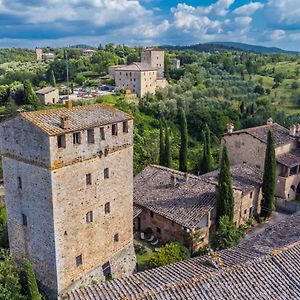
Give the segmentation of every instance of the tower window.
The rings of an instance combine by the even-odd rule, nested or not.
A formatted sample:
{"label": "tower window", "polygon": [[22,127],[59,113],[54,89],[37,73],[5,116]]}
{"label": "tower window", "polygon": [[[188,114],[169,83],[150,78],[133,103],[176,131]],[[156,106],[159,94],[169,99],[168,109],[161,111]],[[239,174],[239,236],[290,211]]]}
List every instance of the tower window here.
{"label": "tower window", "polygon": [[58,135],[57,138],[57,147],[60,148],[65,148],[66,146],[66,142],[65,135]]}
{"label": "tower window", "polygon": [[114,235],[114,242],[119,242],[119,234],[118,233]]}
{"label": "tower window", "polygon": [[76,257],[76,266],[78,267],[82,265],[83,260],[82,259],[82,255],[80,255]]}
{"label": "tower window", "polygon": [[109,177],[109,168],[105,168],[104,171],[104,179],[108,179]]}
{"label": "tower window", "polygon": [[22,214],[22,222],[23,226],[27,227],[28,222],[27,221],[27,216],[24,214]]}
{"label": "tower window", "polygon": [[110,202],[107,202],[105,205],[105,214],[109,214],[111,210],[110,207]]}
{"label": "tower window", "polygon": [[89,223],[93,222],[93,211],[89,211],[86,215],[86,222]]}
{"label": "tower window", "polygon": [[94,129],[88,129],[87,132],[87,140],[89,144],[94,144]]}
{"label": "tower window", "polygon": [[92,176],[89,172],[89,174],[86,174],[86,185],[91,185],[92,183]]}
{"label": "tower window", "polygon": [[123,124],[123,131],[124,133],[128,133],[128,121],[124,121]]}
{"label": "tower window", "polygon": [[118,131],[117,133],[118,130],[117,129],[117,124],[113,124],[112,127],[112,135],[117,136]]}
{"label": "tower window", "polygon": [[21,189],[22,189],[22,181],[21,177],[17,177],[18,184],[18,188]]}
{"label": "tower window", "polygon": [[73,134],[73,144],[80,144],[81,142],[81,136],[80,132],[76,132],[74,133]]}
{"label": "tower window", "polygon": [[104,127],[101,127],[100,130],[100,140],[105,140],[105,134]]}

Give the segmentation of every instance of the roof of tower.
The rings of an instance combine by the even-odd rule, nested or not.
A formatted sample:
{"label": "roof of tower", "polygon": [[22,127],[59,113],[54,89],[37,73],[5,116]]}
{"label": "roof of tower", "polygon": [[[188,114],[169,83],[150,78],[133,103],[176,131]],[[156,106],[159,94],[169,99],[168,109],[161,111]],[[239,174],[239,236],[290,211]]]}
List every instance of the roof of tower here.
{"label": "roof of tower", "polygon": [[157,71],[158,69],[159,68],[153,67],[149,64],[145,63],[135,62],[133,63],[125,66],[115,67],[115,71]]}
{"label": "roof of tower", "polygon": [[[76,106],[70,109],[64,108],[50,109],[31,112],[21,112],[19,115],[44,131],[50,136],[57,135],[100,126],[132,119],[133,117],[126,113],[105,104],[98,105]],[[69,125],[67,129],[61,128],[61,117],[68,117]]]}

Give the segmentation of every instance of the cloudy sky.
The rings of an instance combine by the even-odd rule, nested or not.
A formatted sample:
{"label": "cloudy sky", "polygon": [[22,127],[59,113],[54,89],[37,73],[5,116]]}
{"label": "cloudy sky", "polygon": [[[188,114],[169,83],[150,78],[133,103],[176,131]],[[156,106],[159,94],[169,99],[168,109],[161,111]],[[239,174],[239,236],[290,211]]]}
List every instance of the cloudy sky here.
{"label": "cloudy sky", "polygon": [[174,45],[200,43],[215,41],[230,41],[251,43],[269,46],[278,46],[285,49],[300,50],[300,0],[189,0],[183,1],[163,0],[24,0],[0,0],[0,47],[6,47],[63,46],[71,44],[85,43],[96,46],[100,43],[124,43],[130,45],[155,45],[170,44]]}

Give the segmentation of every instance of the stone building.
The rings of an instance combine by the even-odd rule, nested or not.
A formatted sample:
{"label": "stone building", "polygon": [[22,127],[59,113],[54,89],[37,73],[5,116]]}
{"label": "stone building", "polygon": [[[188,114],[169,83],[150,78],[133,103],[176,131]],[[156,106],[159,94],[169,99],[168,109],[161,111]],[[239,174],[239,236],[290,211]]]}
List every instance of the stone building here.
{"label": "stone building", "polygon": [[172,67],[175,69],[179,69],[180,67],[180,60],[175,58],[173,60]]}
{"label": "stone building", "polygon": [[[207,244],[210,237],[210,233],[215,230],[216,218],[216,190],[218,179],[218,171],[211,172],[199,177],[160,166],[150,165],[134,178],[134,226],[136,231],[143,231],[150,226],[155,237],[165,242],[178,241],[195,251]],[[239,165],[231,168],[235,202],[234,221],[238,227],[245,223],[251,218],[260,213],[261,203],[261,190],[262,174],[258,169],[245,165]]]}
{"label": "stone building", "polygon": [[96,51],[91,49],[87,49],[83,51],[82,54],[83,56],[88,57],[92,57]]}
{"label": "stone building", "polygon": [[59,93],[58,89],[51,87],[46,87],[36,91],[36,93],[40,100],[42,104],[46,105],[49,104],[54,104],[59,102]]}
{"label": "stone building", "polygon": [[143,49],[141,55],[141,62],[135,62],[129,65],[121,65],[113,66],[109,67],[109,76],[115,80],[115,85],[124,89],[129,89],[132,93],[137,95],[137,97],[142,97],[148,92],[153,94],[158,87],[162,87],[163,88],[167,86],[167,82],[164,76],[164,51],[161,49],[156,49],[151,48],[147,49]]}
{"label": "stone building", "polygon": [[277,164],[277,169],[276,188],[275,195],[280,198],[291,200],[295,199],[300,193],[300,125],[293,125],[290,130],[276,123],[273,123],[272,119],[269,119],[267,125],[260,126],[236,131],[235,132],[232,124],[228,124],[228,132],[222,136],[222,144],[226,144],[228,150],[230,162],[232,165],[245,163],[256,167],[263,170],[267,140],[268,131],[272,129],[275,139],[275,152]]}
{"label": "stone building", "polygon": [[135,258],[133,244],[132,216],[133,212],[132,196],[133,186],[133,122],[132,117],[107,105],[83,106],[72,107],[68,101],[69,108],[63,108],[33,112],[22,112],[14,118],[3,122],[0,127],[1,145],[1,152],[3,156],[3,165],[10,248],[11,253],[19,261],[25,256],[31,260],[39,283],[52,299],[68,289],[92,282],[131,274],[135,267]]}
{"label": "stone building", "polygon": [[38,61],[42,61],[43,59],[43,50],[41,48],[37,48],[35,49],[36,55],[36,60]]}

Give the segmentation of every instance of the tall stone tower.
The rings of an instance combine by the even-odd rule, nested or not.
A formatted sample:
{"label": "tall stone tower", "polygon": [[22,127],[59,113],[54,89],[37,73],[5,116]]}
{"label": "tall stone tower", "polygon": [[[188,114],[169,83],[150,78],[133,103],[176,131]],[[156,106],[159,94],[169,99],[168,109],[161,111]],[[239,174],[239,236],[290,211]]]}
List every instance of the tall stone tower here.
{"label": "tall stone tower", "polygon": [[154,67],[158,69],[157,76],[157,78],[163,78],[164,76],[164,50],[159,48],[143,48],[141,54],[141,62],[144,63],[151,65],[151,67]]}
{"label": "tall stone tower", "polygon": [[42,61],[43,59],[43,50],[39,48],[37,48],[35,49],[36,55],[36,60],[38,61]]}
{"label": "tall stone tower", "polygon": [[127,275],[133,272],[135,265],[132,228],[133,202],[133,120],[129,115],[105,105],[73,107],[21,113],[14,118],[1,123],[0,131],[8,221],[8,229],[11,253],[20,261],[25,255],[32,261],[38,281],[52,299],[56,299],[58,294],[63,294],[67,290],[86,283]]}

